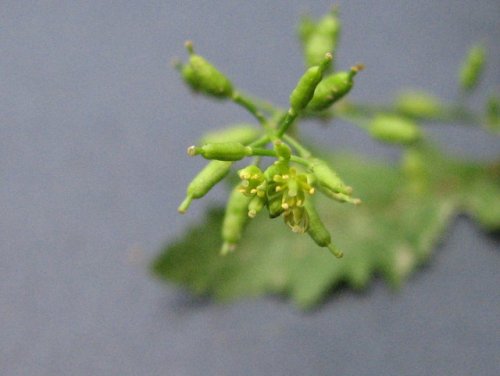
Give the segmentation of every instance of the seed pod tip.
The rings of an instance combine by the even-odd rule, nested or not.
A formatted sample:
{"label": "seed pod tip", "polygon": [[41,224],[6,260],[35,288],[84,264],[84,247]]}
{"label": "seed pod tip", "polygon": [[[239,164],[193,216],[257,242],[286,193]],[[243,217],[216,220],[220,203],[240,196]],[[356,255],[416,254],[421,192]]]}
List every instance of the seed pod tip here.
{"label": "seed pod tip", "polygon": [[194,198],[190,195],[188,195],[182,202],[178,208],[178,212],[181,214],[183,214],[186,212],[190,205],[193,199]]}
{"label": "seed pod tip", "polygon": [[198,154],[197,147],[193,145],[187,148],[187,154],[190,156],[194,156]]}
{"label": "seed pod tip", "polygon": [[220,253],[221,256],[225,256],[234,251],[235,250],[237,245],[233,243],[225,242],[224,242],[221,248]]}
{"label": "seed pod tip", "polygon": [[356,73],[365,69],[365,65],[360,63],[358,64],[357,64],[352,67],[351,66],[351,71],[357,72]]}
{"label": "seed pod tip", "polygon": [[327,247],[332,254],[336,257],[338,258],[342,258],[343,256],[343,252],[338,249],[331,243],[330,243]]}

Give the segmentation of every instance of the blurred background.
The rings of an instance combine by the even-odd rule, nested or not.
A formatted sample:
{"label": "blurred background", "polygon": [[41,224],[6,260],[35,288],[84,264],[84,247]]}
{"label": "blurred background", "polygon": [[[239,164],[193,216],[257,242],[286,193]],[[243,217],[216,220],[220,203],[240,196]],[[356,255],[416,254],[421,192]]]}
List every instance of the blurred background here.
{"label": "blurred background", "polygon": [[[337,292],[321,308],[305,314],[279,298],[272,297],[221,305],[186,294],[176,287],[152,279],[146,266],[164,244],[177,238],[184,229],[199,218],[208,204],[221,200],[225,194],[221,188],[194,205],[185,217],[175,213],[187,184],[204,162],[186,157],[185,148],[209,129],[252,119],[238,107],[192,96],[169,65],[172,57],[186,57],[182,42],[192,38],[199,52],[212,61],[242,89],[286,106],[288,94],[303,71],[302,55],[294,31],[300,15],[306,11],[317,18],[331,7],[330,1],[91,1],[3,1],[0,7],[0,375],[402,375],[500,375],[498,316],[500,312],[499,239],[484,233],[466,217],[457,218],[429,266],[414,275],[400,293],[393,293],[379,280],[365,293]],[[443,0],[339,1],[344,30],[336,66],[343,69],[362,61],[368,69],[359,75],[351,99],[363,101],[390,101],[397,90],[408,86],[427,90],[449,101],[457,98],[456,72],[463,56],[474,41],[488,44],[488,68],[478,94],[471,100],[477,109],[500,83],[500,2],[496,0],[459,1]],[[340,122],[327,129],[307,122],[304,132],[334,150],[348,150],[379,159],[394,160],[399,152],[378,144],[356,128]],[[449,124],[428,129],[432,136],[452,154],[489,161],[499,155],[499,140],[481,131]]]}

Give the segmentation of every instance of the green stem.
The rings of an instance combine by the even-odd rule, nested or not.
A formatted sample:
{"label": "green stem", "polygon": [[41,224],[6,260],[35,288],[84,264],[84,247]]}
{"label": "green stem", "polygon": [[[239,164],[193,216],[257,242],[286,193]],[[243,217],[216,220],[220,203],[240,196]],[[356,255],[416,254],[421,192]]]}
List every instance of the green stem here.
{"label": "green stem", "polygon": [[252,156],[262,156],[273,157],[277,157],[277,155],[275,151],[270,149],[256,148],[252,148]]}
{"label": "green stem", "polygon": [[280,108],[272,103],[270,102],[254,96],[252,95],[245,94],[240,92],[240,95],[242,95],[249,100],[254,103],[257,107],[271,115],[273,115],[278,112],[282,112],[285,110],[281,108]]}
{"label": "green stem", "polygon": [[298,117],[298,113],[292,109],[289,109],[284,118],[278,129],[277,134],[277,135],[280,139],[296,119]]}
{"label": "green stem", "polygon": [[237,92],[234,92],[232,99],[234,103],[235,103],[243,107],[256,118],[263,127],[267,129],[268,127],[267,120],[250,98],[247,97],[241,93]]}
{"label": "green stem", "polygon": [[308,168],[311,168],[311,164],[310,161],[304,158],[297,156],[292,155],[290,159],[291,161],[302,165]]}
{"label": "green stem", "polygon": [[263,146],[270,142],[271,138],[267,135],[265,135],[263,136],[249,144],[248,146],[253,147],[258,147]]}

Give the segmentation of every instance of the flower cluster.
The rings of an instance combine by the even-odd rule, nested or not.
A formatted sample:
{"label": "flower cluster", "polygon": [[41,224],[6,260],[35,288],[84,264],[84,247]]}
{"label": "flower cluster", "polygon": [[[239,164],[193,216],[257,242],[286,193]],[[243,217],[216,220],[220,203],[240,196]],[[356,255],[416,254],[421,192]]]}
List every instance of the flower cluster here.
{"label": "flower cluster", "polygon": [[[178,62],[177,66],[185,82],[192,90],[220,100],[229,100],[249,111],[261,125],[260,131],[252,127],[239,125],[216,134],[212,132],[201,145],[194,145],[188,148],[188,155],[202,157],[211,161],[188,185],[186,197],[179,207],[180,212],[185,212],[193,200],[204,196],[229,173],[235,162],[251,157],[253,162],[237,171],[240,181],[233,189],[228,200],[222,228],[223,243],[221,253],[225,254],[235,249],[242,236],[245,225],[249,219],[256,217],[259,212],[266,210],[270,218],[282,217],[293,233],[307,233],[320,247],[327,247],[337,258],[343,254],[333,246],[329,233],[314,208],[313,195],[318,191],[339,202],[360,203],[359,199],[352,198],[352,189],[343,182],[332,168],[324,161],[315,157],[296,139],[289,132],[299,117],[324,112],[349,93],[354,83],[353,79],[362,66],[356,65],[348,71],[333,72],[333,51],[336,47],[340,29],[336,11],[332,11],[316,23],[309,19],[305,20],[301,32],[307,67],[290,94],[288,110],[283,110],[264,101],[246,96],[235,87],[228,78],[203,57],[195,53],[192,42],[185,42],[190,57],[186,65]],[[274,158],[272,162],[264,166],[263,158]]]}
{"label": "flower cluster", "polygon": [[293,232],[304,233],[308,228],[308,217],[304,207],[306,196],[314,194],[315,190],[308,182],[307,174],[298,174],[296,168],[290,167],[289,161],[281,160],[277,160],[263,172],[256,165],[251,165],[239,171],[239,176],[242,181],[239,187],[239,192],[249,197],[252,197],[248,207],[248,215],[251,219],[266,206],[269,212],[269,217],[274,218],[283,214],[285,221],[290,227]]}

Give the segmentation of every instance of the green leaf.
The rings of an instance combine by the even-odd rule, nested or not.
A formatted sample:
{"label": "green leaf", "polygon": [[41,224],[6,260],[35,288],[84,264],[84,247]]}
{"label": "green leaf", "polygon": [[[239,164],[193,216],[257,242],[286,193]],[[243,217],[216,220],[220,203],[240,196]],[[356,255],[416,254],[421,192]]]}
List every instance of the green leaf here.
{"label": "green leaf", "polygon": [[415,150],[419,168],[400,168],[346,157],[332,158],[332,165],[349,184],[356,188],[356,196],[363,198],[363,204],[357,207],[335,203],[316,194],[316,205],[323,220],[331,232],[334,243],[344,251],[344,259],[336,259],[325,249],[317,247],[308,236],[292,233],[280,219],[270,220],[264,213],[251,221],[236,252],[224,257],[218,255],[221,244],[220,231],[223,214],[222,209],[211,209],[201,222],[186,231],[183,237],[166,247],[151,265],[154,273],[161,278],[184,286],[196,294],[209,295],[223,301],[272,293],[288,295],[299,307],[308,308],[320,302],[335,287],[343,283],[356,289],[364,288],[375,275],[380,275],[395,287],[399,286],[416,267],[427,260],[452,216],[460,209],[470,213],[483,225],[491,230],[500,229],[500,185],[498,165],[486,168],[480,165],[446,160],[430,149]]}
{"label": "green leaf", "polygon": [[485,167],[477,164],[466,165],[462,167],[463,174],[462,175],[463,180],[462,183],[463,188],[461,201],[463,206],[463,211],[469,214],[475,219],[487,230],[492,232],[500,230],[500,163],[496,163]]}

